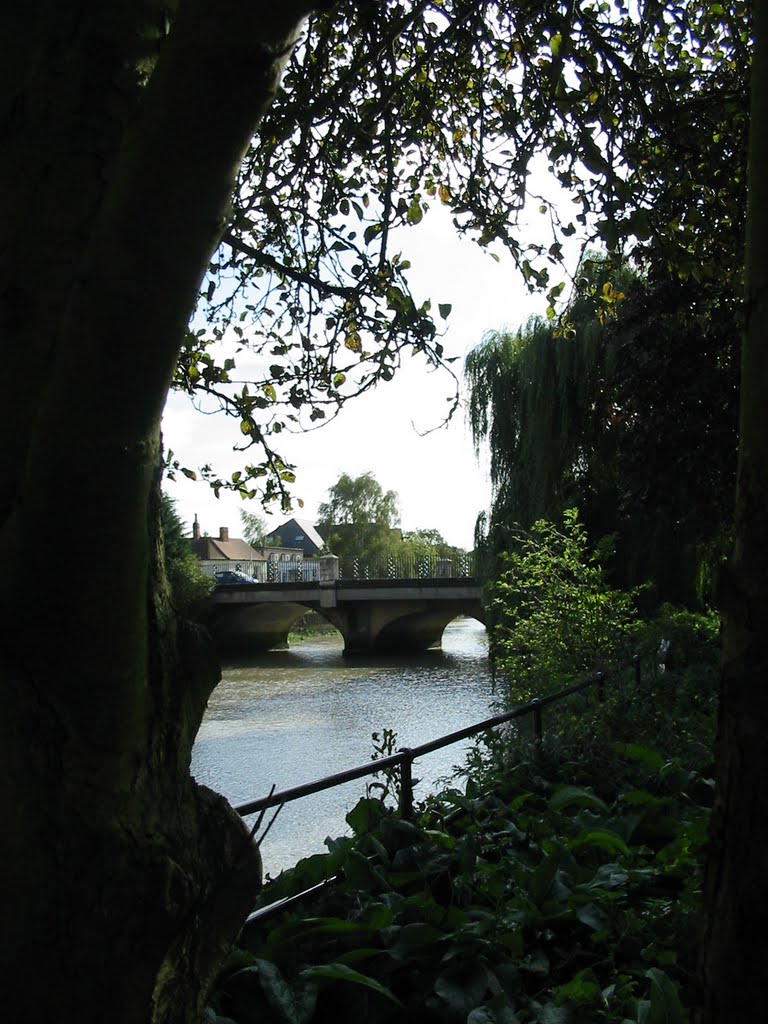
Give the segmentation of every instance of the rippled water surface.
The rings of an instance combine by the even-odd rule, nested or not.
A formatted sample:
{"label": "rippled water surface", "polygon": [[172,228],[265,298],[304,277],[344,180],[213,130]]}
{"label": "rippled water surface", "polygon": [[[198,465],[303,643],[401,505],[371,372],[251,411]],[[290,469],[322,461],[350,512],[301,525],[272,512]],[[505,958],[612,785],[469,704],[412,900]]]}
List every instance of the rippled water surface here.
{"label": "rippled water surface", "polygon": [[[371,734],[389,728],[397,732],[397,746],[415,746],[487,717],[493,702],[484,628],[473,619],[457,619],[445,629],[442,651],[400,658],[344,659],[339,634],[308,639],[289,651],[273,651],[225,669],[222,681],[213,694],[194,748],[192,770],[196,778],[236,803],[266,795],[274,782],[278,791],[369,761],[373,750]],[[364,779],[292,802],[283,808],[262,849],[266,871],[273,875],[305,856],[322,850],[325,837],[346,833],[345,814],[365,791]],[[458,744],[431,754],[415,764],[414,777],[422,779],[417,796],[459,764],[467,744]]]}

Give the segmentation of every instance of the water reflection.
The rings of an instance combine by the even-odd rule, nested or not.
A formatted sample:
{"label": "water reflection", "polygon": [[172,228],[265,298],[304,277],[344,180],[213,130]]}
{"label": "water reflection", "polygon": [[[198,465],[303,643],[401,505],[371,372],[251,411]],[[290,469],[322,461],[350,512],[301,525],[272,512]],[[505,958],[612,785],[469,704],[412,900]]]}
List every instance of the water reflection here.
{"label": "water reflection", "polygon": [[[388,727],[397,733],[399,746],[414,746],[486,717],[493,703],[484,629],[473,619],[460,619],[446,627],[442,650],[418,656],[345,660],[339,635],[314,637],[290,651],[277,651],[229,666],[212,697],[193,752],[193,772],[198,780],[225,794],[233,804],[267,794],[273,783],[280,790],[369,761],[372,751],[371,733]],[[346,829],[344,815],[364,792],[365,782],[361,780],[286,805],[262,848],[267,872],[274,874],[303,856],[322,850],[326,835],[341,835]],[[461,759],[464,747],[458,744],[428,756],[416,765],[415,776],[421,779],[421,791],[449,773]]]}

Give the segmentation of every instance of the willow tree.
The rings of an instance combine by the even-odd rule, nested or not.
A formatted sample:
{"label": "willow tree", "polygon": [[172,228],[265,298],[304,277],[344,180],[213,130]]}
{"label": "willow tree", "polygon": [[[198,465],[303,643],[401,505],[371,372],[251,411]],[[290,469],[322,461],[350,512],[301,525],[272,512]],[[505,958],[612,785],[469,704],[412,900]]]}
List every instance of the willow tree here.
{"label": "willow tree", "polygon": [[508,549],[518,528],[527,529],[540,518],[558,522],[566,508],[578,507],[594,543],[607,534],[615,535],[612,579],[626,588],[652,581],[658,599],[689,603],[710,597],[713,572],[725,554],[731,529],[737,441],[737,382],[739,322],[728,286],[718,289],[680,281],[655,266],[641,276],[610,260],[590,259],[579,277],[579,291],[557,324],[536,318],[514,332],[489,332],[466,359],[465,374],[469,389],[468,417],[476,448],[489,451],[493,497],[491,511],[481,520],[478,541],[490,556]]}
{"label": "willow tree", "polygon": [[[7,387],[0,409],[3,449],[0,467],[0,700],[4,1009],[9,1019],[109,1019],[117,1023],[194,1020],[223,945],[242,919],[258,879],[258,860],[245,832],[222,800],[195,785],[189,774],[190,747],[218,670],[197,631],[177,621],[168,599],[159,534],[160,415],[170,383],[232,411],[249,454],[232,480],[199,466],[214,485],[267,496],[285,490],[292,476],[278,453],[280,432],[326,416],[395,371],[404,350],[441,361],[438,327],[450,310],[410,293],[407,262],[392,244],[395,227],[418,224],[438,202],[484,245],[506,246],[531,284],[556,292],[561,279],[559,233],[593,228],[615,245],[618,231],[650,232],[698,266],[714,265],[718,253],[702,251],[695,223],[733,184],[732,178],[662,206],[672,160],[685,181],[689,155],[677,121],[706,125],[710,89],[738,87],[748,61],[742,8],[682,1],[648,5],[646,20],[622,3],[492,0],[347,0],[309,20],[300,45],[293,48],[306,16],[326,0],[258,4],[244,0],[116,0],[113,4],[42,1],[4,11],[0,73],[0,344]],[[530,162],[541,151],[577,200],[574,219],[550,208],[552,233],[529,248],[520,241],[514,218],[526,203]],[[252,381],[239,380],[238,355],[218,358],[214,342],[225,333],[258,355]],[[193,472],[182,456],[167,455],[168,466]]]}
{"label": "willow tree", "polygon": [[[515,332],[488,332],[466,359],[465,372],[469,390],[468,416],[476,451],[487,446],[494,501],[486,528],[492,550],[504,550],[514,532],[540,519],[559,520],[564,509],[577,505],[582,508],[597,536],[612,529],[611,520],[601,516],[597,504],[615,504],[615,438],[610,429],[611,396],[609,390],[611,354],[595,310],[591,286],[568,309],[559,328],[541,318],[533,318]],[[616,296],[615,275],[604,260],[594,278],[606,289],[602,296]]]}

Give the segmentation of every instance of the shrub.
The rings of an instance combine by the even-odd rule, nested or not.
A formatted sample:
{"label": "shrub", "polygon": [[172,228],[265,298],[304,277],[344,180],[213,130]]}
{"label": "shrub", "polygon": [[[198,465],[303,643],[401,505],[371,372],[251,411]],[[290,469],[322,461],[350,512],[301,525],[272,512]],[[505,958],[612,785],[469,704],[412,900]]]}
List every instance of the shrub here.
{"label": "shrub", "polygon": [[200,567],[199,560],[190,551],[168,559],[166,568],[173,599],[180,616],[184,619],[198,619],[216,585],[213,578],[205,575]]}
{"label": "shrub", "polygon": [[497,671],[505,678],[514,699],[523,700],[555,690],[561,682],[580,673],[604,669],[618,655],[628,653],[641,632],[635,605],[637,591],[623,592],[608,586],[602,564],[606,546],[598,553],[588,550],[586,533],[574,508],[564,513],[562,530],[541,519],[527,533],[520,533],[517,549],[504,557],[504,572],[490,589],[490,611],[493,624],[491,648]]}

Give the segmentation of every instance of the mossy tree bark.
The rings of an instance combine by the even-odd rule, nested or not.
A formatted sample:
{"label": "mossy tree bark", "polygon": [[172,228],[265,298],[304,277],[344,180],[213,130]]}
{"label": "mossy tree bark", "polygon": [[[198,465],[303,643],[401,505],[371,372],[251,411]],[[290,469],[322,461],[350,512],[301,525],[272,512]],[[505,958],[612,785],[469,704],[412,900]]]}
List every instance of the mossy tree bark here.
{"label": "mossy tree bark", "polygon": [[158,541],[159,422],[167,389],[204,269],[223,228],[234,177],[254,128],[278,87],[280,71],[311,4],[306,0],[276,3],[137,0],[76,4],[42,0],[4,15],[0,77],[0,345],[5,384],[0,411],[0,629],[0,781],[3,981],[5,1012],[13,1020],[180,1021],[194,1019],[222,949],[236,930],[258,885],[260,864],[241,822],[222,799],[195,785],[188,772],[192,742],[219,671],[201,636],[176,624],[167,596]]}
{"label": "mossy tree bark", "polygon": [[721,1024],[751,1019],[764,1002],[764,967],[768,953],[765,923],[768,889],[765,854],[768,847],[768,534],[768,430],[765,423],[768,404],[768,152],[768,11],[762,1],[754,5],[755,47],[752,72],[747,243],[746,325],[742,348],[739,456],[736,494],[734,551],[721,580],[720,599],[723,622],[723,651],[717,755],[716,793],[706,885],[707,924],[704,955],[705,1001],[703,1019],[707,1024]]}

